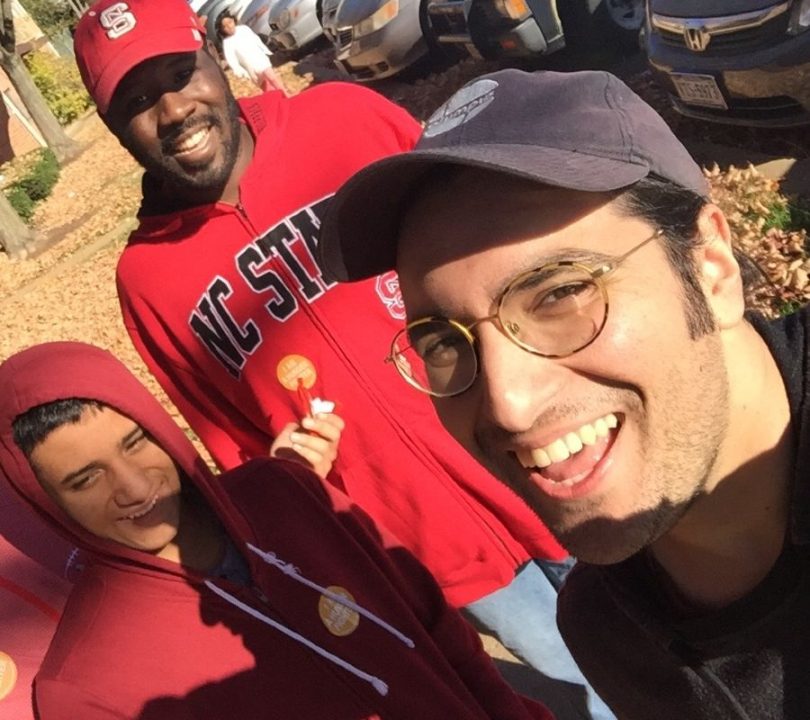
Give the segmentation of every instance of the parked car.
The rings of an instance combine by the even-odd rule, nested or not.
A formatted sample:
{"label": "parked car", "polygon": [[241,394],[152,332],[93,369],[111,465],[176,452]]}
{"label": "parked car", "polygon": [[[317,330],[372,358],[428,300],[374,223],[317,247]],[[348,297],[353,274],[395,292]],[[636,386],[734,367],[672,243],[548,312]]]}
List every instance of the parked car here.
{"label": "parked car", "polygon": [[490,59],[552,53],[568,45],[608,48],[637,43],[638,34],[644,19],[644,0],[428,0],[427,16],[431,32],[438,43],[464,46],[471,55]]}
{"label": "parked car", "polygon": [[271,7],[277,0],[252,0],[243,11],[240,22],[250,27],[262,40],[271,49],[275,49],[269,41],[271,32],[269,21],[269,11]]}
{"label": "parked car", "polygon": [[674,107],[682,114],[710,121],[757,126],[785,127],[810,123],[810,0],[718,0],[708,3],[703,0],[648,0],[647,17],[642,37],[649,64],[656,79],[669,93]]}
{"label": "parked car", "polygon": [[271,3],[267,15],[270,32],[270,46],[290,51],[299,49],[315,41],[323,35],[323,30],[319,16],[321,0],[278,0]]}
{"label": "parked car", "polygon": [[428,45],[423,33],[419,7],[427,0],[347,0],[323,0],[323,31],[336,48],[336,64],[339,70],[359,81],[368,81],[388,77],[411,65],[428,53]]}

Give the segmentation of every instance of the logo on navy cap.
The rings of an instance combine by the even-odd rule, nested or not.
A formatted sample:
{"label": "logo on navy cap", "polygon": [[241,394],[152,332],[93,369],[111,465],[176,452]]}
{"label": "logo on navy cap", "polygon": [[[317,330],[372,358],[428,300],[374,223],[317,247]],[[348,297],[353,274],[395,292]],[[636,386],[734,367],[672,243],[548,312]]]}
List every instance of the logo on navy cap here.
{"label": "logo on navy cap", "polygon": [[442,134],[462,125],[472,119],[490,105],[495,96],[495,90],[498,86],[498,82],[490,79],[481,79],[462,88],[443,105],[436,110],[427,122],[423,133],[423,137],[433,137]]}

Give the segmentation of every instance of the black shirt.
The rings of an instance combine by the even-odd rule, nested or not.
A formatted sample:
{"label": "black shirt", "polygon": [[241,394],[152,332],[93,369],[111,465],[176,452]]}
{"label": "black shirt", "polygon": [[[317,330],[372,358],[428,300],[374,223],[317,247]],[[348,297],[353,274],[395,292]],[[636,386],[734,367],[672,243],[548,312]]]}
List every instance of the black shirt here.
{"label": "black shirt", "polygon": [[791,490],[790,525],[783,552],[768,575],[748,595],[720,610],[699,613],[678,599],[663,571],[643,552],[612,566],[576,565],[561,592],[558,605],[558,621],[562,634],[586,677],[621,720],[810,720],[810,477],[810,424],[808,420],[808,332],[810,313],[806,310],[770,323],[754,315],[749,319],[772,351],[786,386],[797,446]]}

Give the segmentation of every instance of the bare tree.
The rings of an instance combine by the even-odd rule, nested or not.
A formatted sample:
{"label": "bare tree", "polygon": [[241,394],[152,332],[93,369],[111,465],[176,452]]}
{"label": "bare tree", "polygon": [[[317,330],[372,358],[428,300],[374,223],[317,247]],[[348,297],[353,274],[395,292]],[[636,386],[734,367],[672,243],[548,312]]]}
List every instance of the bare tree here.
{"label": "bare tree", "polygon": [[0,243],[10,257],[16,259],[23,259],[27,257],[33,246],[36,239],[34,231],[21,220],[3,193],[0,192]]}
{"label": "bare tree", "polygon": [[45,140],[61,165],[74,157],[79,153],[79,146],[70,139],[51,111],[32,79],[16,50],[16,38],[12,13],[12,0],[0,0],[0,65],[7,75]]}

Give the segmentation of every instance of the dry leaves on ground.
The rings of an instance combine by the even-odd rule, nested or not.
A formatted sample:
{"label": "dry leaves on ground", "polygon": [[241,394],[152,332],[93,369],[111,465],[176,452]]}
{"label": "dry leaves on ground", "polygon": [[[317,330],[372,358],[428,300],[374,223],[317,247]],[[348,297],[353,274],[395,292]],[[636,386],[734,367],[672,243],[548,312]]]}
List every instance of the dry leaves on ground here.
{"label": "dry leaves on ground", "polygon": [[789,200],[779,192],[778,183],[763,176],[752,166],[743,169],[731,167],[723,173],[716,165],[705,173],[712,184],[712,197],[725,213],[733,232],[736,247],[751,259],[759,271],[760,278],[754,277],[754,285],[748,296],[748,304],[773,317],[795,309],[810,300],[810,259],[808,259],[806,230],[791,230],[780,227],[767,227],[774,217],[786,218],[789,213]]}

